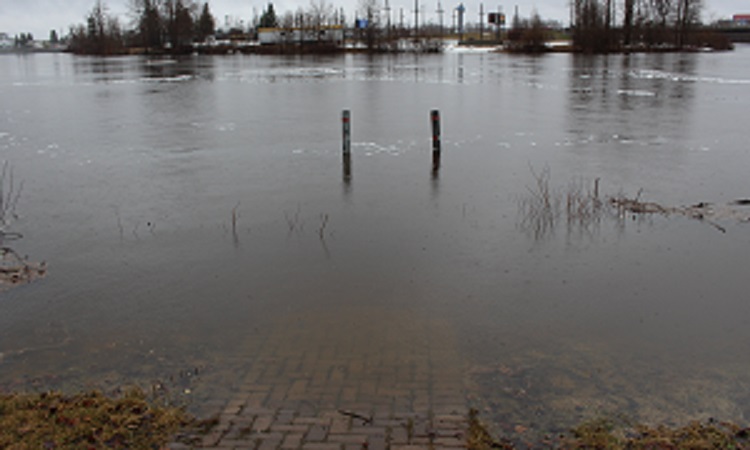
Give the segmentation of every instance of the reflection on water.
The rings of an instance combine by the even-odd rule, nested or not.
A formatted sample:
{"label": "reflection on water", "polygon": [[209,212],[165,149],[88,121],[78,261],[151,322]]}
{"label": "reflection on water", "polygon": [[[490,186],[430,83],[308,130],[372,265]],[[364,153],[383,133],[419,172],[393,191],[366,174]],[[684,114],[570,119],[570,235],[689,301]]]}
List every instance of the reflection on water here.
{"label": "reflection on water", "polygon": [[[660,55],[628,55],[602,58],[580,55],[576,57],[576,67],[569,72],[570,84],[570,131],[577,138],[572,144],[585,147],[590,142],[614,141],[622,145],[623,153],[630,147],[662,145],[684,134],[684,126],[690,122],[686,116],[692,112],[693,86],[688,83],[666,83],[662,80],[645,81],[638,75],[644,64],[672,73],[690,73],[694,68],[696,55]],[[602,122],[610,116],[614,122]],[[634,61],[637,57],[647,61]],[[635,136],[644,136],[637,141]],[[611,67],[616,64],[620,67]]]}
{"label": "reflection on water", "polygon": [[[500,54],[474,54],[301,57],[198,57],[172,61],[131,57],[102,60],[59,55],[0,58],[0,147],[26,185],[19,206],[19,253],[50,262],[47,279],[2,294],[0,305],[0,385],[4,388],[76,388],[156,381],[201,414],[236,396],[243,377],[268,362],[296,386],[294,378],[357,381],[356,368],[386,351],[393,386],[380,386],[384,392],[401,392],[406,366],[411,384],[430,379],[441,364],[460,372],[439,390],[415,394],[409,408],[427,408],[438,397],[456,407],[457,378],[465,380],[468,402],[518,442],[565,428],[581,418],[618,413],[646,421],[682,421],[710,416],[743,421],[748,411],[749,308],[743,291],[748,252],[744,224],[727,221],[725,235],[698,222],[663,217],[602,220],[580,234],[574,223],[542,240],[518,231],[518,201],[536,187],[534,174],[547,167],[554,186],[573,186],[585,193],[597,179],[602,193],[622,193],[669,206],[746,199],[744,132],[734,120],[746,104],[747,48],[732,54],[513,57]],[[341,155],[340,112],[352,109],[352,155]],[[440,109],[443,123],[441,152],[432,152],[428,113]],[[336,368],[305,373],[281,361],[336,361]],[[443,346],[441,357],[414,360],[413,354],[433,342]]]}

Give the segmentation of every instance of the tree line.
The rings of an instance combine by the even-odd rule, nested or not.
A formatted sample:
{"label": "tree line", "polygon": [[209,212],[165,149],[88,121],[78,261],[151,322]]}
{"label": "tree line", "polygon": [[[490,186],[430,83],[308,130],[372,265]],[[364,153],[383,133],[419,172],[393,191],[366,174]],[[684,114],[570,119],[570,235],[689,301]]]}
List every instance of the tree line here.
{"label": "tree line", "polygon": [[201,42],[216,32],[215,20],[207,3],[199,4],[191,0],[131,0],[130,7],[132,19],[131,27],[125,29],[118,18],[110,13],[102,0],[97,0],[94,6],[85,19],[85,23],[72,27],[69,37],[69,47],[74,53],[108,55],[125,53],[129,48],[138,48],[145,52],[162,52],[167,49],[175,53],[181,53],[191,50],[194,42]]}
{"label": "tree line", "polygon": [[[131,0],[129,5],[131,20],[129,27],[125,27],[118,18],[110,13],[102,0],[97,1],[85,18],[85,23],[72,27],[68,38],[69,48],[72,52],[82,54],[112,55],[135,51],[151,53],[184,53],[192,50],[195,43],[204,42],[206,38],[217,33],[216,22],[211,13],[208,2],[200,6],[192,0]],[[261,15],[255,17],[248,33],[242,29],[231,29],[226,33],[231,36],[239,35],[243,37],[257,33],[258,28],[304,29],[319,30],[331,26],[345,26],[346,20],[343,8],[336,8],[325,0],[311,0],[308,7],[277,14],[272,3],[268,3]],[[375,39],[381,31],[378,0],[362,0],[364,21],[363,34],[367,40],[368,48],[376,46]]]}
{"label": "tree line", "polygon": [[[703,0],[621,0],[618,4],[617,0],[571,0],[571,29],[574,48],[580,52],[601,53],[634,49],[682,49],[692,46],[713,45],[718,47],[726,44],[717,36],[702,31],[700,25],[700,17],[703,6]],[[619,24],[616,19],[618,15],[622,18]]]}
{"label": "tree line", "polygon": [[[722,42],[706,43],[707,35],[699,23],[704,0],[570,0],[571,33],[574,51],[596,53],[637,50],[682,49],[691,46],[707,45],[722,46]],[[207,3],[198,4],[195,0],[129,0],[131,23],[125,28],[118,18],[110,14],[102,0],[97,1],[85,19],[85,23],[72,28],[68,40],[72,52],[104,55],[124,53],[134,48],[147,52],[163,52],[184,53],[192,50],[194,43],[203,41],[216,33],[216,23]],[[337,9],[325,0],[310,0],[310,6],[279,15],[270,2],[260,16],[256,15],[250,29],[254,33],[258,28],[275,27],[286,29],[321,29],[326,26],[347,24],[343,9]],[[371,50],[382,50],[396,44],[400,37],[421,37],[420,31],[416,29],[411,34],[402,27],[395,27],[390,20],[383,20],[380,0],[360,0],[352,36],[361,41]],[[548,32],[536,11],[529,20],[520,20],[516,14],[508,36],[509,48],[524,51],[544,51]],[[246,36],[245,30],[235,30],[238,35]]]}

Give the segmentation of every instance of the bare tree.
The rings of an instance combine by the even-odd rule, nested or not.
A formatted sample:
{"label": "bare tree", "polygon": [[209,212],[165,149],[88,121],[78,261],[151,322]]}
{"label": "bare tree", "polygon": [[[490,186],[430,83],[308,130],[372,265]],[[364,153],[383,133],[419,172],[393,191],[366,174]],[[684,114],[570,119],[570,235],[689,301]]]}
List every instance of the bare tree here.
{"label": "bare tree", "polygon": [[[699,21],[704,0],[622,0],[622,43],[626,48],[636,41],[649,46],[667,44],[676,48],[682,48],[690,44],[690,37]],[[571,15],[574,40],[574,44],[580,51],[593,52],[606,52],[619,49],[618,31],[615,25],[615,0],[571,0]],[[636,28],[639,35],[634,36]]]}
{"label": "bare tree", "polygon": [[359,9],[364,21],[364,40],[368,51],[374,51],[378,49],[381,43],[380,34],[381,29],[380,18],[380,7],[379,0],[360,0],[360,4]]}
{"label": "bare tree", "polygon": [[279,25],[282,29],[283,37],[283,41],[288,44],[293,42],[294,34],[293,32],[295,24],[295,15],[291,12],[287,10],[281,18]]}
{"label": "bare tree", "polygon": [[117,18],[110,15],[106,6],[101,0],[97,0],[93,8],[86,17],[86,25],[81,25],[71,28],[69,48],[75,53],[104,55],[109,55],[123,53],[125,49],[124,34]]}
{"label": "bare tree", "polygon": [[611,4],[609,0],[603,4],[598,0],[575,0],[573,18],[573,42],[575,46],[579,51],[600,53],[612,50],[610,46],[613,40],[611,36],[611,30],[608,24],[611,19],[611,15],[609,11]]}
{"label": "bare tree", "polygon": [[310,7],[311,25],[316,28],[319,29],[325,26],[331,25],[336,23],[336,11],[332,4],[327,2],[326,0],[310,0]]}
{"label": "bare tree", "polygon": [[673,10],[673,0],[651,0],[652,11],[656,14],[655,18],[663,29],[666,29],[668,22],[669,17]]}
{"label": "bare tree", "polygon": [[164,20],[166,27],[168,39],[173,52],[179,53],[185,51],[190,48],[192,42],[194,26],[193,12],[196,8],[195,4],[190,1],[176,0],[165,0],[163,8]]}
{"label": "bare tree", "polygon": [[633,28],[635,0],[624,0],[624,6],[623,29],[623,44],[628,47],[631,44]]}
{"label": "bare tree", "polygon": [[676,32],[676,44],[678,48],[683,48],[687,43],[689,34],[692,28],[698,23],[702,6],[702,0],[678,0],[677,5],[675,30]]}
{"label": "bare tree", "polygon": [[151,49],[162,48],[164,43],[165,27],[161,12],[163,5],[162,0],[131,0],[129,7],[132,22],[136,32],[138,41],[146,50]]}
{"label": "bare tree", "polygon": [[538,12],[534,9],[530,19],[514,18],[513,27],[508,33],[508,48],[513,51],[528,53],[537,53],[545,51],[548,34],[544,24]]}

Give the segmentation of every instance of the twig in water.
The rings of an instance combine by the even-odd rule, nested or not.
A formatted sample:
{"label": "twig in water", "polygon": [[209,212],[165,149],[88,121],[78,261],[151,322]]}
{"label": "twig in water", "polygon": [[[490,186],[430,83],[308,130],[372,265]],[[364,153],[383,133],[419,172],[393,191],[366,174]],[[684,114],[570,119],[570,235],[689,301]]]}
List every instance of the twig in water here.
{"label": "twig in water", "polygon": [[300,220],[301,207],[299,205],[294,215],[290,217],[286,210],[284,213],[288,228],[289,234],[290,235],[295,231],[303,231],[304,224]]}
{"label": "twig in water", "polygon": [[293,230],[294,232],[295,224],[289,217],[287,212],[284,212],[284,214],[287,224],[290,234]]}
{"label": "twig in water", "polygon": [[37,263],[29,262],[12,249],[8,247],[2,247],[0,250],[0,292],[23,283],[29,283],[46,275],[47,267],[45,262]]}
{"label": "twig in water", "polygon": [[118,210],[115,210],[115,213],[117,221],[118,229],[119,229],[120,241],[124,241],[124,229],[119,212]]}
{"label": "twig in water", "polygon": [[599,201],[599,185],[600,179],[598,176],[595,180],[594,185],[594,198],[598,204]]}
{"label": "twig in water", "polygon": [[[0,235],[4,234],[4,227],[9,225],[11,218],[17,218],[15,210],[23,188],[23,180],[19,185],[18,191],[14,193],[15,187],[13,168],[5,160],[0,175]],[[5,192],[6,188],[6,177],[8,178],[7,189],[7,193]]]}
{"label": "twig in water", "polygon": [[354,419],[358,419],[363,421],[363,425],[367,425],[372,423],[373,420],[372,417],[367,417],[357,413],[351,411],[340,409],[337,411],[342,415],[350,417]]}
{"label": "twig in water", "polygon": [[236,234],[236,226],[238,217],[237,210],[240,206],[240,202],[238,202],[236,206],[232,209],[231,215],[232,221],[232,231],[235,236]]}
{"label": "twig in water", "polygon": [[238,202],[236,206],[232,209],[231,217],[232,225],[232,236],[235,247],[239,245],[239,239],[236,228],[238,216],[237,210],[240,206],[240,202]]}
{"label": "twig in water", "polygon": [[325,239],[324,233],[328,222],[329,218],[328,214],[322,214],[320,215],[321,221],[321,225],[318,231],[320,239],[323,240]]}

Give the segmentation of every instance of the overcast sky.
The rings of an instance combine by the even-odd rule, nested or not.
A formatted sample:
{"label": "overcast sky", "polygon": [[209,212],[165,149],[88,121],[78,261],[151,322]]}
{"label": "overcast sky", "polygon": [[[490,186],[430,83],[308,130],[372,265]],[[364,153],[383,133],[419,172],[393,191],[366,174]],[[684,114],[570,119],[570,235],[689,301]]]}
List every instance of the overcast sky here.
{"label": "overcast sky", "polygon": [[[91,9],[96,0],[0,0],[0,31],[13,36],[22,32],[32,32],[37,39],[48,39],[50,30],[54,29],[65,34],[71,25],[83,23],[85,16]],[[492,10],[502,7],[506,13],[512,13],[514,6],[518,5],[521,16],[528,16],[534,7],[543,18],[559,20],[567,24],[569,16],[568,6],[569,0],[552,0],[516,1],[512,3],[494,0],[463,0],[466,10],[466,22],[477,22],[480,3],[484,3],[485,11]],[[242,21],[245,25],[252,20],[254,9],[261,12],[268,0],[208,0],[210,9],[218,21],[218,26],[224,26],[227,19],[235,23]],[[710,21],[720,18],[727,18],[736,13],[750,13],[750,2],[746,0],[705,0],[704,20]],[[410,22],[413,16],[414,0],[389,0],[392,11],[393,21],[398,21],[399,10],[403,9],[406,22]],[[129,19],[127,6],[130,0],[104,0],[110,11],[120,17],[124,23],[128,23]],[[277,13],[309,6],[311,0],[272,0]],[[338,8],[343,7],[348,19],[352,19],[361,0],[325,0]],[[436,13],[438,0],[418,0],[424,11],[424,19],[437,23],[438,19]],[[451,23],[450,10],[456,7],[462,0],[440,0],[446,13],[443,20],[446,25]]]}

